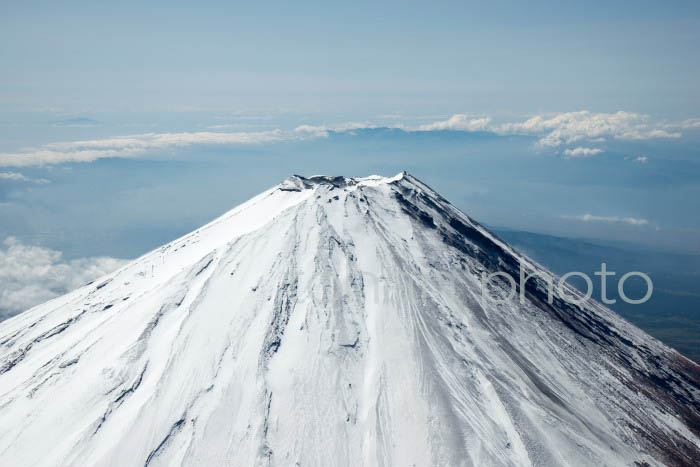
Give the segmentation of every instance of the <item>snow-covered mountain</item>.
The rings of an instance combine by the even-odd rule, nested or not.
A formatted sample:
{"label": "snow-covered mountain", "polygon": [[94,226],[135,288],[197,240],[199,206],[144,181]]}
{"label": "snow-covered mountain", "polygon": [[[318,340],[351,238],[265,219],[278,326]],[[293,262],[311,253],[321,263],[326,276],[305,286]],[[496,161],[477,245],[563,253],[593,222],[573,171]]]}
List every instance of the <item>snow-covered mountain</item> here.
{"label": "snow-covered mountain", "polygon": [[[146,255],[101,280],[0,323],[0,466],[262,466],[489,466],[493,465],[594,466],[697,465],[700,460],[700,367],[595,302],[577,306],[557,296],[548,304],[544,278],[528,280],[525,302],[492,303],[480,293],[482,272],[507,271],[517,279],[519,265],[546,275],[546,271],[505,244],[417,179],[404,173],[392,178],[292,177],[196,231]],[[493,293],[503,296],[509,283],[495,281]]]}

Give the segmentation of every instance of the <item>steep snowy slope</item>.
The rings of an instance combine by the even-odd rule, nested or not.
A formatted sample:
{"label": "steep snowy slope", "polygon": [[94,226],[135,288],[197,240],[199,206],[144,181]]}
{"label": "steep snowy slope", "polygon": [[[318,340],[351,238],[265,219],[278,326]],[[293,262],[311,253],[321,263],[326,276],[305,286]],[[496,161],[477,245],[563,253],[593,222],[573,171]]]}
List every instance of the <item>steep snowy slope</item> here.
{"label": "steep snowy slope", "polygon": [[543,279],[529,280],[523,305],[514,300],[496,306],[481,295],[480,274],[500,270],[517,275],[520,261],[530,270],[546,273],[460,212],[417,179],[403,173],[393,178],[292,177],[198,230],[139,259],[107,277],[0,324],[0,465],[7,466],[203,466],[314,465],[319,466],[696,465],[700,459],[700,367],[594,302],[579,307],[557,297],[548,305]]}

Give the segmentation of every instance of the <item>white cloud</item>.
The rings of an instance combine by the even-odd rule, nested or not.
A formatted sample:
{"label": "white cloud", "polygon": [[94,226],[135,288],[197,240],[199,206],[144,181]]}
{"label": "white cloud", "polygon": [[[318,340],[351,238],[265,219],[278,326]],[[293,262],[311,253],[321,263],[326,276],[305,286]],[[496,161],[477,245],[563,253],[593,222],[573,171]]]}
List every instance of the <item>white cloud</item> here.
{"label": "white cloud", "polygon": [[0,172],[0,180],[4,179],[5,180],[19,181],[28,182],[38,183],[42,184],[49,183],[49,180],[41,178],[37,179],[27,177],[20,173],[14,172]]}
{"label": "white cloud", "polygon": [[447,120],[434,122],[429,124],[420,125],[418,128],[419,131],[438,131],[445,130],[468,131],[472,132],[481,131],[489,131],[492,119],[489,117],[483,117],[473,118],[466,114],[455,114]]}
{"label": "white cloud", "polygon": [[692,119],[688,119],[684,121],[679,125],[681,128],[688,129],[700,129],[700,118],[694,118]]}
{"label": "white cloud", "polygon": [[643,163],[647,163],[649,159],[648,156],[638,156],[633,160],[636,162]]}
{"label": "white cloud", "polygon": [[568,148],[564,150],[564,154],[568,157],[587,157],[599,154],[604,150],[597,148],[577,147],[573,149]]}
{"label": "white cloud", "polygon": [[[381,128],[378,125],[367,122],[349,122],[335,125],[309,125],[305,124],[299,126],[294,129],[295,133],[305,134],[316,137],[325,137],[329,136],[329,132],[336,132],[338,133],[351,132],[355,130],[372,129]],[[390,128],[402,128],[399,126],[393,126]],[[380,126],[383,128],[387,128],[387,126]]]}
{"label": "white cloud", "polygon": [[649,224],[648,220],[644,219],[628,217],[624,218],[617,217],[611,216],[597,216],[589,214],[585,214],[577,216],[560,216],[564,219],[581,221],[588,222],[593,222],[616,223],[622,223],[631,225],[636,226],[643,226]]}
{"label": "white cloud", "polygon": [[28,179],[25,176],[20,173],[12,172],[0,172],[0,179],[12,180],[17,181],[24,181]]}
{"label": "white cloud", "polygon": [[65,262],[61,260],[61,253],[47,248],[25,245],[12,236],[3,241],[4,249],[0,246],[0,319],[11,316],[39,304],[68,292],[113,271],[127,263],[125,260],[103,257],[77,259]]}
{"label": "white cloud", "polygon": [[603,141],[607,138],[623,140],[640,140],[658,138],[681,138],[681,132],[668,130],[672,128],[668,124],[652,123],[648,115],[619,111],[615,113],[594,113],[587,111],[579,111],[554,114],[549,116],[538,115],[523,122],[505,123],[494,131],[506,134],[524,134],[541,135],[539,142],[542,146],[556,147],[581,141]]}
{"label": "white cloud", "polygon": [[0,153],[0,166],[37,166],[57,164],[71,162],[90,162],[104,158],[130,158],[139,157],[154,151],[186,147],[194,145],[218,145],[251,144],[297,140],[305,137],[294,132],[284,132],[280,130],[269,131],[224,133],[212,132],[172,133],[152,133],[126,136],[95,140],[52,143],[37,149],[28,150],[20,153]]}
{"label": "white cloud", "polygon": [[[449,119],[421,125],[415,129],[422,131],[445,130],[476,131],[491,131],[498,134],[509,135],[528,135],[539,136],[539,145],[546,147],[559,147],[579,142],[602,143],[609,139],[626,140],[643,140],[659,138],[678,138],[682,136],[679,130],[685,128],[700,128],[700,119],[691,119],[680,123],[672,124],[652,121],[648,115],[622,111],[611,113],[596,113],[585,111],[557,113],[534,116],[523,121],[494,124],[490,117],[471,117],[467,114],[455,114]],[[595,155],[603,150],[581,147],[564,150],[565,154],[571,157]]]}

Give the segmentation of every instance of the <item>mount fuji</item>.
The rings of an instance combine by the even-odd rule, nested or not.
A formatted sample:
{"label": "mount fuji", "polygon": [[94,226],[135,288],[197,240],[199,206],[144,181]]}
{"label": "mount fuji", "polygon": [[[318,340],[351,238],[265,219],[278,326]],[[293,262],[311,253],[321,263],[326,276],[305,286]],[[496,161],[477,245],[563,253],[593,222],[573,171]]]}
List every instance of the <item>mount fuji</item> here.
{"label": "mount fuji", "polygon": [[[0,466],[563,466],[691,466],[700,464],[700,367],[591,299],[577,304],[558,294],[548,301],[546,279],[552,274],[506,244],[417,179],[405,173],[392,177],[292,177],[193,232],[134,261],[106,277],[0,323]],[[526,282],[523,301],[508,298],[506,274],[518,281],[520,267],[537,275]],[[502,272],[489,283],[493,301],[482,294],[482,275]],[[581,294],[567,285],[566,295],[581,298]]]}

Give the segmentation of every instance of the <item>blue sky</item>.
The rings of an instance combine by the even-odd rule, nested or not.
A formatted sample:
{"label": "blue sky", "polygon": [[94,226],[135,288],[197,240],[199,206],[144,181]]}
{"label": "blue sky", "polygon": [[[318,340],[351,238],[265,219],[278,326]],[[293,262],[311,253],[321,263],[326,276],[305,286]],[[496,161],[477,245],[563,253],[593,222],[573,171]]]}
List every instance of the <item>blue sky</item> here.
{"label": "blue sky", "polygon": [[[133,258],[195,228],[291,174],[392,175],[406,169],[433,186],[464,211],[488,225],[614,242],[635,242],[656,248],[698,252],[700,243],[700,2],[499,2],[303,3],[161,2],[18,2],[4,4],[0,20],[0,237],[0,256],[7,265],[36,257],[37,271],[49,263],[76,271],[85,265],[70,261],[96,257]],[[98,269],[113,262],[104,259],[91,263]],[[19,294],[13,303],[26,303]]]}

